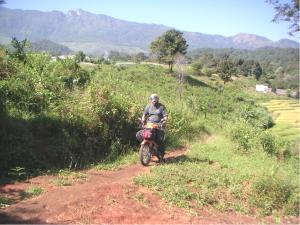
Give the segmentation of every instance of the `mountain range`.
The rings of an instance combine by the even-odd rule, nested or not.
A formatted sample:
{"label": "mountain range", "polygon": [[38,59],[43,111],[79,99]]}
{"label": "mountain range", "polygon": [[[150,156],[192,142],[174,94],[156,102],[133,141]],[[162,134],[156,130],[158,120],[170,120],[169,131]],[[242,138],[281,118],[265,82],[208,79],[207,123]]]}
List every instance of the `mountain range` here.
{"label": "mountain range", "polygon": [[[172,28],[164,25],[131,22],[100,14],[94,14],[80,9],[76,10],[71,10],[66,13],[59,11],[44,12],[35,10],[31,10],[9,9],[4,7],[0,7],[0,43],[6,44],[11,40],[11,36],[20,39],[27,38],[34,42],[46,39],[66,46],[74,51],[80,50],[90,54],[102,54],[111,50],[130,53],[143,52],[149,51],[150,43],[163,33]],[[295,48],[300,47],[297,42],[287,39],[282,39],[276,42],[264,37],[252,34],[241,33],[228,37],[217,35],[204,34],[199,32],[194,32],[182,31],[189,45],[189,49],[204,48],[225,48],[248,49],[254,49],[264,47]]]}

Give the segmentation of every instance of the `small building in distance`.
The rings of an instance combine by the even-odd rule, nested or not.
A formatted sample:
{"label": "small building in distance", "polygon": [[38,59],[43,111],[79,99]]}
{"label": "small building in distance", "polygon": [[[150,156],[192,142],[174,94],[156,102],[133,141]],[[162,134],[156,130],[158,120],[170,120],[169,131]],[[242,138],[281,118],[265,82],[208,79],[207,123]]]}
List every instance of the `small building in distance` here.
{"label": "small building in distance", "polygon": [[288,90],[284,89],[276,89],[275,93],[277,94],[275,95],[284,96],[288,96]]}
{"label": "small building in distance", "polygon": [[52,63],[53,62],[57,61],[57,59],[63,59],[61,60],[67,59],[71,59],[75,58],[75,55],[60,55],[58,56],[52,56],[51,59]]}
{"label": "small building in distance", "polygon": [[272,89],[265,85],[256,85],[256,91],[259,92],[267,93],[272,91]]}
{"label": "small building in distance", "polygon": [[293,91],[285,89],[281,89],[277,88],[272,90],[272,88],[267,87],[269,86],[263,85],[256,85],[256,91],[258,92],[265,93],[269,93],[273,92],[278,96],[285,96],[293,98],[295,98],[299,99],[299,91]]}

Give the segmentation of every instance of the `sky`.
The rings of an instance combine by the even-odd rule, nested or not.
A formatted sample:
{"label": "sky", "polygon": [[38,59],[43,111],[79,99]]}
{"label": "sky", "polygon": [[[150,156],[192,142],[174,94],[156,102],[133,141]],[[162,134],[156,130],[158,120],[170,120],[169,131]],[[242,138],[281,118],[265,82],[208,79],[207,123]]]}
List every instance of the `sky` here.
{"label": "sky", "polygon": [[2,6],[13,9],[27,9],[45,11],[59,10],[65,12],[71,10],[80,9],[97,14],[105,14],[120,19],[142,23],[148,23],[161,24],[179,29],[183,31],[187,31],[200,32],[206,34],[219,34],[227,37],[241,33],[248,33],[266,37],[273,41],[277,41],[280,39],[286,38],[298,41],[298,39],[287,34],[288,32],[289,23],[283,21],[278,23],[271,22],[276,12],[271,4],[265,2],[265,0],[4,0],[7,2]]}

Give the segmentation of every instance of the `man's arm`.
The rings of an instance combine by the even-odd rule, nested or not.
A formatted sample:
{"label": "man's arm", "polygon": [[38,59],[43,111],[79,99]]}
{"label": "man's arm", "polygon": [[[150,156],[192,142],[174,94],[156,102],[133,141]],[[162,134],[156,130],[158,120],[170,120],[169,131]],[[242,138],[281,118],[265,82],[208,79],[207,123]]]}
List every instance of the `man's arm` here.
{"label": "man's arm", "polygon": [[148,105],[147,105],[144,110],[144,112],[142,116],[142,122],[145,124],[147,117],[147,116],[149,113],[149,109]]}
{"label": "man's arm", "polygon": [[168,120],[168,115],[167,111],[165,107],[163,107],[163,111],[162,116],[163,114],[163,119],[162,119],[164,124],[166,124]]}
{"label": "man's arm", "polygon": [[144,125],[146,121],[146,115],[144,113],[142,116],[142,121]]}
{"label": "man's arm", "polygon": [[166,124],[168,120],[168,115],[164,116],[162,120],[164,125],[165,124]]}

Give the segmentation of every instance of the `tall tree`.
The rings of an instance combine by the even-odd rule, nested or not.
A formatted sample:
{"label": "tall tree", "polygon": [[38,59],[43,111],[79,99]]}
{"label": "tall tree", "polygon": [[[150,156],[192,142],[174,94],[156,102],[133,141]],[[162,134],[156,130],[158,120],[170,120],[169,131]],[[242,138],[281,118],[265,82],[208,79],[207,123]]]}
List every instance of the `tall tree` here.
{"label": "tall tree", "polygon": [[247,60],[243,62],[242,65],[239,66],[241,74],[245,76],[251,76],[253,71],[252,70],[254,64],[255,64],[254,60]]}
{"label": "tall tree", "polygon": [[11,44],[13,48],[11,55],[19,60],[24,62],[25,64],[26,58],[26,48],[28,44],[28,43],[27,39],[21,40],[23,41],[18,41],[16,37],[13,37],[11,41]]}
{"label": "tall tree", "polygon": [[235,75],[237,71],[236,68],[235,63],[230,60],[228,55],[224,55],[218,65],[219,78],[220,77],[223,81],[225,86],[226,82],[230,81],[232,75]]}
{"label": "tall tree", "polygon": [[144,52],[140,52],[134,55],[133,56],[133,60],[138,63],[139,63],[146,60],[147,57]]}
{"label": "tall tree", "polygon": [[83,62],[86,57],[87,56],[83,53],[85,52],[79,51],[78,51],[75,56],[75,60],[78,62]]}
{"label": "tall tree", "polygon": [[163,63],[167,63],[169,66],[169,70],[172,72],[173,65],[175,61],[175,56],[178,52],[179,53],[185,56],[188,45],[186,41],[183,37],[183,33],[175,29],[170,29],[172,30],[167,31],[162,35],[158,37],[155,41],[152,42],[150,48],[153,54],[157,57],[159,61]]}
{"label": "tall tree", "polygon": [[300,17],[299,8],[299,0],[287,0],[289,1],[283,0],[267,0],[265,1],[273,5],[275,10],[276,10],[276,13],[272,21],[275,22],[279,22],[279,20],[286,21],[290,22],[290,32],[288,32],[292,37],[300,31],[299,24],[299,15]]}
{"label": "tall tree", "polygon": [[255,64],[253,66],[253,73],[255,76],[256,80],[259,80],[261,76],[263,71],[262,70],[261,66],[259,62],[255,62]]}

